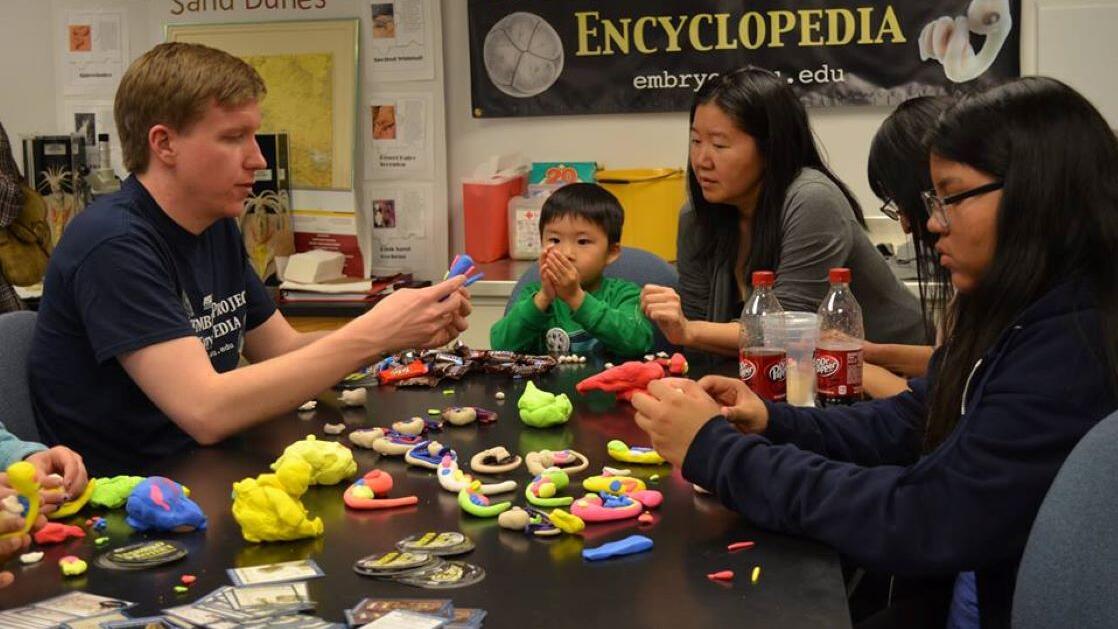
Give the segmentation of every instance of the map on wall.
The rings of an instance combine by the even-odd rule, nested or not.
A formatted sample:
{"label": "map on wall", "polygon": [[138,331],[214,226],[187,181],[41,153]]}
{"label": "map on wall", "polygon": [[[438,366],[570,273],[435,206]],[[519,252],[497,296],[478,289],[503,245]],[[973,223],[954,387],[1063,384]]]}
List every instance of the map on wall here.
{"label": "map on wall", "polygon": [[334,178],[333,148],[334,110],[334,62],[332,53],[299,53],[274,55],[243,55],[243,59],[257,70],[267,86],[267,95],[261,103],[262,119],[261,132],[287,132],[290,141],[289,156],[292,188],[330,188]]}

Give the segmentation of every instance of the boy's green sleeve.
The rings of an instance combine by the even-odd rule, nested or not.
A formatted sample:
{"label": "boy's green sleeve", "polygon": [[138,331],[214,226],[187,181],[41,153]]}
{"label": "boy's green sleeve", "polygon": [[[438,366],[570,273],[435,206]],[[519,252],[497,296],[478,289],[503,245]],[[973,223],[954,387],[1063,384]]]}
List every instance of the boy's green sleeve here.
{"label": "boy's green sleeve", "polygon": [[616,280],[602,294],[602,299],[587,293],[581,306],[572,316],[585,330],[601,342],[610,353],[624,357],[636,357],[648,353],[652,347],[653,337],[652,323],[644,316],[640,309],[640,287],[631,282]]}
{"label": "boy's green sleeve", "polygon": [[492,349],[529,353],[543,353],[545,344],[545,335],[550,323],[551,308],[546,312],[539,311],[532,299],[540,290],[539,283],[531,283],[523,288],[516,302],[504,317],[492,326],[490,332],[490,345]]}

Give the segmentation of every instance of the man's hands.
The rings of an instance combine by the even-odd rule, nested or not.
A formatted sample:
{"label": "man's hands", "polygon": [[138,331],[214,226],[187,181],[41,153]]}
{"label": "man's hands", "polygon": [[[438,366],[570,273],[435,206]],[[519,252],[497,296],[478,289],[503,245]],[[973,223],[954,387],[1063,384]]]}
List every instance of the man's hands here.
{"label": "man's hands", "polygon": [[431,287],[419,289],[402,289],[394,292],[357,320],[360,324],[361,335],[369,341],[369,346],[378,349],[381,355],[405,349],[440,347],[450,342],[469,326],[466,319],[472,311],[468,291],[463,287],[466,280],[465,276],[456,276]]}

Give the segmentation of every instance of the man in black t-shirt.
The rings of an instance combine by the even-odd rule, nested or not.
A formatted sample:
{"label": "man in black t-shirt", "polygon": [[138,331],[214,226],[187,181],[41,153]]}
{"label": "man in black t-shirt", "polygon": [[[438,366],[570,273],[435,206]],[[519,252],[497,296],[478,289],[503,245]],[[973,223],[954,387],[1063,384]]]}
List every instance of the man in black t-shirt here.
{"label": "man in black t-shirt", "polygon": [[[253,137],[261,122],[259,103],[266,90],[252,66],[224,52],[194,44],[168,43],[157,46],[131,65],[122,80],[113,105],[126,168],[132,173],[118,193],[98,200],[73,220],[51,258],[30,357],[30,381],[40,429],[48,442],[65,444],[82,452],[90,469],[101,475],[136,471],[195,444],[213,444],[241,430],[292,409],[379,356],[408,347],[430,347],[447,343],[465,328],[470,307],[461,276],[427,289],[398,291],[335,333],[298,333],[278,312],[249,263],[235,222],[252,187],[255,171],[267,166]],[[253,364],[236,369],[241,354]]]}

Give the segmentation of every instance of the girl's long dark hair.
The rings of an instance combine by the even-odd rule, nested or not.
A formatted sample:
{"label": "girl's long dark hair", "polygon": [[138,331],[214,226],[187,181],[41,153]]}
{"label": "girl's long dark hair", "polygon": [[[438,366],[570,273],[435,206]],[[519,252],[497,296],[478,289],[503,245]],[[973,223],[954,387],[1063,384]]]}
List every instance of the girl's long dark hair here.
{"label": "girl's long dark hair", "polygon": [[1103,346],[1097,350],[1111,377],[1111,386],[1118,390],[1118,268],[1112,255],[1118,250],[1118,141],[1099,111],[1081,95],[1059,81],[1043,77],[1026,77],[962,99],[945,113],[929,139],[933,155],[969,166],[1005,182],[997,215],[996,248],[993,261],[973,292],[957,295],[947,315],[945,352],[931,393],[925,449],[930,450],[943,441],[959,420],[966,382],[973,366],[1027,307],[1063,280],[1079,279],[1091,286],[1101,315]]}
{"label": "girl's long dark hair", "polygon": [[[746,270],[776,269],[781,255],[781,213],[787,190],[804,167],[819,170],[837,185],[850,204],[859,223],[865,226],[861,207],[848,189],[825,165],[815,143],[804,107],[787,83],[769,70],[748,66],[707,82],[697,93],[690,110],[690,124],[694,122],[696,107],[713,102],[743,131],[754,139],[764,162],[759,196],[751,224],[751,248]],[[696,212],[700,242],[718,260],[736,263],[740,241],[739,212],[733,205],[706,202],[689,161],[688,166],[689,197]]]}
{"label": "girl's long dark hair", "polygon": [[950,103],[950,99],[933,97],[916,97],[903,102],[884,121],[872,140],[867,167],[868,178],[872,191],[883,201],[892,200],[908,221],[915,247],[915,261],[921,306],[930,345],[934,344],[937,316],[942,314],[951,294],[950,273],[938,263],[938,255],[934,249],[937,236],[926,228],[928,213],[920,193],[933,188],[929,171],[928,133],[935,127],[940,115]]}

